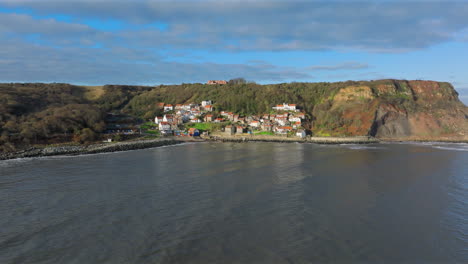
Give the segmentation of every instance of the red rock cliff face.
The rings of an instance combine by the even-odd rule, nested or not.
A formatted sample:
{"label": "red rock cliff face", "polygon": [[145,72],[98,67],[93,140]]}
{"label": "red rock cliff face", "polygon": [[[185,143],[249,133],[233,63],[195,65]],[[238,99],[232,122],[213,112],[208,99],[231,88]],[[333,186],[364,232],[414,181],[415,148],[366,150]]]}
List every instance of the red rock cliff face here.
{"label": "red rock cliff face", "polygon": [[315,122],[313,131],[318,135],[322,134],[355,136],[362,135],[370,135],[383,138],[406,138],[410,137],[437,138],[443,137],[460,138],[468,138],[468,108],[459,101],[457,93],[451,84],[432,81],[411,81],[384,80],[371,82],[362,82],[362,85],[343,88],[334,96],[333,100],[329,101],[330,106],[326,114],[321,114]]}
{"label": "red rock cliff face", "polygon": [[410,91],[411,96],[400,101],[396,100],[392,102],[384,93],[380,99],[381,102],[375,118],[374,125],[370,132],[378,137],[422,137],[426,138],[435,137],[466,137],[468,132],[468,108],[459,101],[457,92],[450,84],[431,81],[394,81],[394,86],[399,87],[393,97],[403,97],[399,91],[409,95]]}

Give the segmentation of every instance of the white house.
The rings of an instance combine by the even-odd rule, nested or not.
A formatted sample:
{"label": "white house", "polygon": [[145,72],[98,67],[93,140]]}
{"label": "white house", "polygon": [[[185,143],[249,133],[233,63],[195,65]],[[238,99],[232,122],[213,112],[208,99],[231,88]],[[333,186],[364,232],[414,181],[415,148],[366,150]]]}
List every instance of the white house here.
{"label": "white house", "polygon": [[206,105],[202,107],[205,109],[203,110],[208,111],[213,111],[213,106],[211,105]]}
{"label": "white house", "polygon": [[258,121],[251,121],[249,125],[252,127],[256,128],[260,127],[260,122]]}
{"label": "white house", "polygon": [[166,114],[165,116],[164,114],[163,121],[164,122],[172,123],[174,122],[174,118],[173,115]]}
{"label": "white house", "polygon": [[279,118],[275,118],[275,120],[279,125],[284,126],[285,126],[287,122],[287,118],[281,117],[277,117]]}
{"label": "white house", "polygon": [[284,103],[281,105],[282,104],[277,105],[274,107],[273,108],[274,110],[283,111],[294,111],[298,110],[296,108],[296,104],[290,104]]}
{"label": "white house", "polygon": [[160,124],[158,123],[163,122],[163,117],[155,117],[154,121],[156,124]]}
{"label": "white house", "polygon": [[296,136],[301,138],[305,138],[306,137],[306,133],[305,130],[299,130],[296,132]]}
{"label": "white house", "polygon": [[171,129],[171,124],[170,124],[167,122],[160,122],[159,125],[159,130],[162,131],[170,131]]}
{"label": "white house", "polygon": [[194,117],[190,117],[190,122],[193,123],[200,123],[201,121],[197,118],[193,116]]}
{"label": "white house", "polygon": [[292,131],[292,127],[288,126],[277,126],[279,127],[275,127],[275,132],[278,134],[286,134],[291,131]]}
{"label": "white house", "polygon": [[289,118],[289,121],[292,122],[301,122],[301,118],[297,116],[292,116],[292,114]]}
{"label": "white house", "polygon": [[183,106],[182,104],[182,109],[189,111],[191,109],[192,105],[193,104],[184,104]]}
{"label": "white house", "polygon": [[202,106],[204,107],[208,105],[212,105],[212,101],[210,100],[205,100],[207,101],[202,101]]}
{"label": "white house", "polygon": [[171,111],[174,109],[172,105],[170,104],[168,104],[164,106],[164,112]]}

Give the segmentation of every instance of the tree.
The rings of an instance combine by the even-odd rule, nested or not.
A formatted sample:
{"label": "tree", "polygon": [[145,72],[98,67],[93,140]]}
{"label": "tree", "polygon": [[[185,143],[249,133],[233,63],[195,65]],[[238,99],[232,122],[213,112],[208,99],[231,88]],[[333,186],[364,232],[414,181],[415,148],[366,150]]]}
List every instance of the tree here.
{"label": "tree", "polygon": [[238,77],[240,78],[235,78],[228,81],[228,84],[234,85],[239,84],[246,84],[247,82],[244,78]]}
{"label": "tree", "polygon": [[89,128],[85,128],[81,130],[79,139],[81,143],[88,143],[93,141],[96,140],[96,136],[97,136],[95,132]]}

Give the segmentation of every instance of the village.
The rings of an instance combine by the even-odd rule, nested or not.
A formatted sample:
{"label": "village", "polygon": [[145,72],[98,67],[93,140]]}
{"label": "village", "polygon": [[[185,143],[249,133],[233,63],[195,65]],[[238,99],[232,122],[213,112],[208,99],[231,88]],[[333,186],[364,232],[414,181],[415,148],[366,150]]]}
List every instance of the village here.
{"label": "village", "polygon": [[304,138],[306,137],[306,131],[303,126],[306,116],[295,104],[284,103],[272,107],[272,112],[268,114],[257,115],[241,116],[232,112],[220,111],[215,111],[212,100],[206,100],[197,104],[193,103],[172,105],[161,102],[157,105],[165,113],[161,116],[154,117],[154,122],[160,134],[164,136],[190,136],[195,137],[204,135],[208,135],[208,131],[203,131],[198,124],[219,124],[219,131],[225,135],[238,135],[242,134],[253,135],[274,135]]}

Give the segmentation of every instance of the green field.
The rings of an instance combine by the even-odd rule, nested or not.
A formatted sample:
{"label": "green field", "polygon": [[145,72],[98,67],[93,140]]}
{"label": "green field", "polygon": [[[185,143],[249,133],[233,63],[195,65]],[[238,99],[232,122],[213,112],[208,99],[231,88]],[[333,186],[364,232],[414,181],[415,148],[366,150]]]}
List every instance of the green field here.
{"label": "green field", "polygon": [[275,135],[273,132],[269,131],[261,131],[257,132],[254,132],[254,135]]}
{"label": "green field", "polygon": [[209,132],[217,131],[221,130],[224,124],[222,123],[190,123],[185,126],[188,128],[195,128],[199,130],[201,131],[199,132],[211,131]]}

